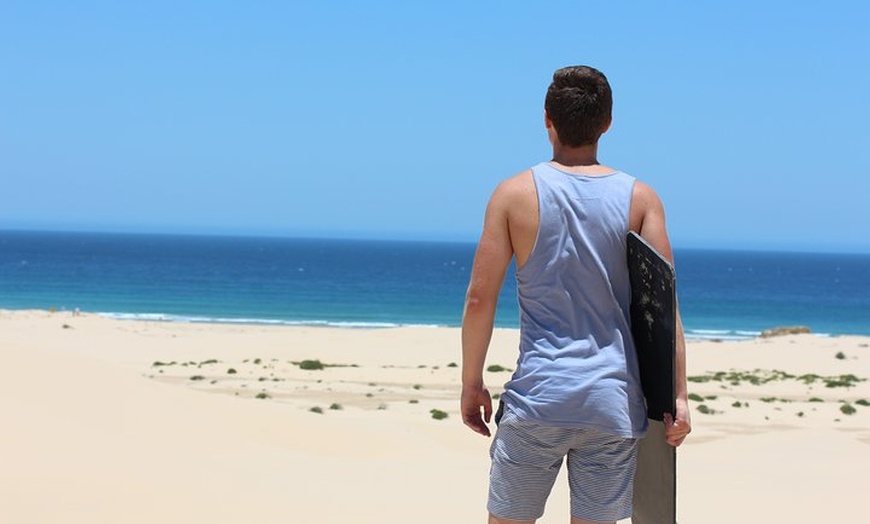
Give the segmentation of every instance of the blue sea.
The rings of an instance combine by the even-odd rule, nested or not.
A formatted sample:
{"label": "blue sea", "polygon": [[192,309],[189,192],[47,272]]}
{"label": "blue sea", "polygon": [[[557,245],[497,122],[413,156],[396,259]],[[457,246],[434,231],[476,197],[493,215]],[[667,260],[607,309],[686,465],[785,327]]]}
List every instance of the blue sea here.
{"label": "blue sea", "polygon": [[[455,243],[198,236],[0,231],[0,309],[79,310],[119,318],[174,321],[366,327],[417,326],[459,326],[475,245],[468,243]],[[677,249],[675,254],[681,312],[689,338],[741,339],[755,337],[764,329],[789,325],[806,325],[816,334],[870,334],[870,255],[783,253]],[[510,271],[500,299],[497,326],[518,327],[514,274]]]}

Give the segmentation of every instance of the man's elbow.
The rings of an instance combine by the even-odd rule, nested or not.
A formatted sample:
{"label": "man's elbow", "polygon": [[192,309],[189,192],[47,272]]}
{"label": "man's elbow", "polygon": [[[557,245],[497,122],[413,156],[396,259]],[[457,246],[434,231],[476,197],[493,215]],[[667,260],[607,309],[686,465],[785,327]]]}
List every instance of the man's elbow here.
{"label": "man's elbow", "polygon": [[471,287],[466,294],[465,307],[465,316],[491,313],[491,312],[495,310],[497,303],[497,295],[494,296],[488,293],[483,293]]}

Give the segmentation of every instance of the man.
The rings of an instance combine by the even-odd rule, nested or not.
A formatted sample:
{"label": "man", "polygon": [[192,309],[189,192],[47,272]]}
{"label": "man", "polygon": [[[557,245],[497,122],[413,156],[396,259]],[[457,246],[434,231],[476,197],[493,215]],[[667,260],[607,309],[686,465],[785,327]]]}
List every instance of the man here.
{"label": "man", "polygon": [[[482,376],[499,294],[510,260],[515,257],[520,315],[520,352],[517,368],[505,389],[496,422],[499,426],[491,447],[492,464],[488,506],[490,523],[534,522],[540,516],[563,459],[567,457],[571,504],[572,524],[611,522],[629,517],[638,439],[645,434],[647,421],[629,318],[630,292],[626,255],[626,234],[636,231],[669,260],[673,260],[662,203],[652,188],[624,173],[598,163],[598,140],[611,124],[612,93],[605,75],[591,67],[577,66],[556,70],[545,99],[545,124],[553,150],[553,158],[502,182],[490,198],[468,288],[462,327],[463,360],[461,410],[465,425],[487,437],[493,405]],[[687,400],[684,334],[677,314],[677,419],[667,426],[669,444],[679,446],[691,429]]]}

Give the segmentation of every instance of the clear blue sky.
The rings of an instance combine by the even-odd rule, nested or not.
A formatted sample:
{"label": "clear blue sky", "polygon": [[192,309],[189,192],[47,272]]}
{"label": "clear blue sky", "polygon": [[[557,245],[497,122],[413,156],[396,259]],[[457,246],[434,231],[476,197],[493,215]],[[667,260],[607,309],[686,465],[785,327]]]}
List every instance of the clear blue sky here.
{"label": "clear blue sky", "polygon": [[550,156],[542,121],[543,97],[553,70],[564,65],[591,64],[606,73],[614,89],[614,125],[602,141],[599,159],[651,183],[664,199],[675,246],[870,252],[870,5],[866,2],[544,2],[330,2],[249,1],[54,2],[5,0],[0,6],[0,228],[252,234],[436,240],[476,240],[486,200],[499,181]]}

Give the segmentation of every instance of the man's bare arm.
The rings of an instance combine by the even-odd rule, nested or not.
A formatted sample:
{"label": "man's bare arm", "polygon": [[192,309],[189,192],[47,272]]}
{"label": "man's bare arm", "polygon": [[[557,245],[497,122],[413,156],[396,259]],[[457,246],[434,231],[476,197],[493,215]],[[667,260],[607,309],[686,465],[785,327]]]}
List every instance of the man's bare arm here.
{"label": "man's bare arm", "polygon": [[483,380],[483,369],[492,334],[498,297],[509,264],[513,255],[508,226],[508,210],[511,193],[510,183],[503,183],[494,192],[487,207],[483,231],[476,252],[465,303],[462,327],[462,346],[463,354],[461,407],[463,422],[476,432],[486,436],[491,434],[486,424],[490,421],[492,410],[492,400]]}

